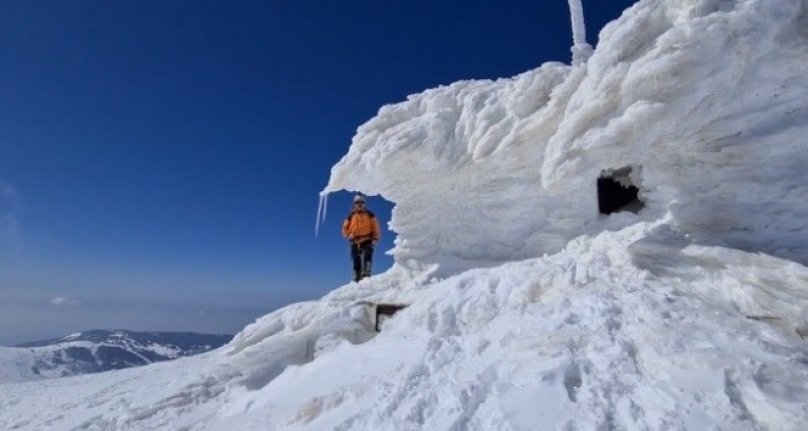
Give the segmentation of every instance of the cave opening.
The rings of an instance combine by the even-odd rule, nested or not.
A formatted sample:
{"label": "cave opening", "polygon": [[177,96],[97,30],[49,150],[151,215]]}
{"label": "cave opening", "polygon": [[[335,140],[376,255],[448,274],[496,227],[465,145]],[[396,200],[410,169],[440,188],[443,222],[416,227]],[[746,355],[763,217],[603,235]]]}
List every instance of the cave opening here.
{"label": "cave opening", "polygon": [[634,182],[631,176],[632,170],[632,166],[615,169],[608,169],[603,171],[597,181],[598,199],[599,212],[606,215],[618,212],[626,212],[637,213],[644,208],[645,205],[639,195],[639,188]]}

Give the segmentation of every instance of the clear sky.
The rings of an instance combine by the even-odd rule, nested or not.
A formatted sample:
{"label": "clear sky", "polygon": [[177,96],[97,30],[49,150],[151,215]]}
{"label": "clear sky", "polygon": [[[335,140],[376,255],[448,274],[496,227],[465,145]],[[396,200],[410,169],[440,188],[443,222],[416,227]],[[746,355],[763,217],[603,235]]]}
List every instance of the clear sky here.
{"label": "clear sky", "polygon": [[[403,100],[410,94],[462,79],[509,77],[550,61],[570,62],[571,29],[567,1],[316,0],[210,1],[0,0],[0,344],[10,344],[87,329],[182,330],[235,333],[255,318],[290,302],[316,298],[351,279],[348,249],[338,230],[349,205],[350,193],[331,196],[328,217],[318,239],[313,235],[319,192],[327,182],[331,166],[347,151],[354,131],[383,105]],[[635,1],[584,1],[588,41],[595,45],[599,29]],[[393,264],[382,252],[392,248],[393,233],[385,232],[375,266],[378,273]],[[386,225],[392,205],[375,196],[368,203]]]}

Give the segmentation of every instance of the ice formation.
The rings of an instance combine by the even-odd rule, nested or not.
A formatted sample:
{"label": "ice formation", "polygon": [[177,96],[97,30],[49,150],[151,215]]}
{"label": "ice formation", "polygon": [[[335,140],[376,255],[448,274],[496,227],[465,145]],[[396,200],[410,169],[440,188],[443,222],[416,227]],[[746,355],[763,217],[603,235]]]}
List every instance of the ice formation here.
{"label": "ice formation", "polygon": [[[444,267],[446,273],[478,266],[480,262],[503,262],[557,251],[575,236],[617,228],[670,213],[678,229],[705,242],[763,252],[807,262],[806,196],[808,192],[804,170],[808,157],[808,84],[808,17],[805,0],[705,1],[641,1],[603,29],[596,52],[580,68],[552,63],[510,79],[459,82],[410,96],[407,101],[382,108],[376,117],[360,127],[347,154],[334,168],[326,192],[347,189],[382,195],[396,204],[391,225],[400,238],[394,251],[398,264],[414,268]],[[598,212],[596,182],[602,171],[630,166],[647,208],[636,216],[601,217]]]}

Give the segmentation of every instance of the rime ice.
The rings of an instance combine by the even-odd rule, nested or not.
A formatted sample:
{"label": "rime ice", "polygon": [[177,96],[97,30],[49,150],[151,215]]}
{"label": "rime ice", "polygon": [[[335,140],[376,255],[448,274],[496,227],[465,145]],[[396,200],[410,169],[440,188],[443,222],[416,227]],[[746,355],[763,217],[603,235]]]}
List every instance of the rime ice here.
{"label": "rime ice", "polygon": [[[515,77],[493,81],[463,81],[410,96],[406,102],[381,108],[377,116],[360,127],[346,156],[334,167],[326,191],[345,189],[378,193],[396,204],[391,225],[400,237],[394,253],[399,265],[415,268],[442,268],[439,274],[555,252],[577,235],[591,234],[669,215],[673,226],[704,241],[808,262],[808,180],[804,168],[808,163],[808,17],[805,0],[750,1],[642,1],[603,29],[597,50],[582,68],[550,63]],[[632,180],[646,206],[636,217],[601,217],[597,209],[597,180],[604,171],[632,167]]]}

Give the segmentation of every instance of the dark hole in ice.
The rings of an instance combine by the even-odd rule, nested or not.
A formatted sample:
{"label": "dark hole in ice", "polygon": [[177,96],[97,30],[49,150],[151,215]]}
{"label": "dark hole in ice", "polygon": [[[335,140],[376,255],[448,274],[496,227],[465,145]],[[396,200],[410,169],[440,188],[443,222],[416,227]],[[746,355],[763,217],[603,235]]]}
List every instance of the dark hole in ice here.
{"label": "dark hole in ice", "polygon": [[636,214],[645,206],[639,197],[639,188],[635,185],[630,177],[632,167],[625,167],[615,170],[605,170],[597,181],[599,211],[603,214],[611,214],[615,212],[628,211]]}

